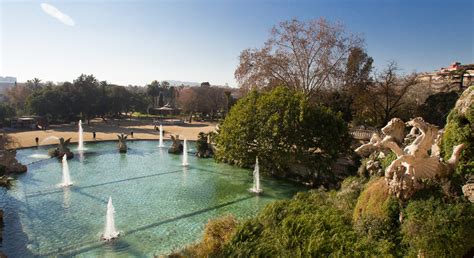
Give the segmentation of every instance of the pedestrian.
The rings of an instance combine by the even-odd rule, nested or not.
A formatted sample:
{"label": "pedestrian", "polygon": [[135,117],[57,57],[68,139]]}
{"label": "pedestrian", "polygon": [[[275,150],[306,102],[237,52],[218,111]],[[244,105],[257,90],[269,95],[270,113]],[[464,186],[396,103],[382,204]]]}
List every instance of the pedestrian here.
{"label": "pedestrian", "polygon": [[93,140],[97,139],[96,138],[96,132],[95,131],[91,134],[93,134]]}
{"label": "pedestrian", "polygon": [[39,138],[37,137],[35,137],[35,141],[37,146],[39,145]]}
{"label": "pedestrian", "polygon": [[134,132],[132,130],[130,134],[133,139],[133,136]]}

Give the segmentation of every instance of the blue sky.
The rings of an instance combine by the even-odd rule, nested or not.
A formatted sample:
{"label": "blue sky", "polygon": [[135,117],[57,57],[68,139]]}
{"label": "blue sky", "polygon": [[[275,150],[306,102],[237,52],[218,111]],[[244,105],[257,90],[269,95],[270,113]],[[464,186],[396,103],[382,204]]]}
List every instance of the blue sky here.
{"label": "blue sky", "polygon": [[[375,59],[375,66],[379,71],[390,60],[396,61],[403,72],[429,71],[448,65],[452,62],[474,63],[474,8],[472,0],[370,0],[352,1],[346,0],[280,1],[276,0],[258,1],[243,0],[199,1],[195,0],[165,1],[115,1],[111,0],[93,1],[20,1],[0,0],[0,58],[0,76],[16,76],[20,82],[37,76],[44,81],[71,81],[82,73],[93,74],[99,79],[122,85],[143,85],[153,80],[209,81],[214,84],[237,86],[233,74],[238,64],[238,56],[243,49],[262,46],[269,35],[271,27],[281,21],[295,18],[306,20],[322,17],[344,23],[349,31],[364,37],[368,54]],[[47,14],[41,7],[42,2],[53,6],[71,18],[75,25],[70,26]]]}

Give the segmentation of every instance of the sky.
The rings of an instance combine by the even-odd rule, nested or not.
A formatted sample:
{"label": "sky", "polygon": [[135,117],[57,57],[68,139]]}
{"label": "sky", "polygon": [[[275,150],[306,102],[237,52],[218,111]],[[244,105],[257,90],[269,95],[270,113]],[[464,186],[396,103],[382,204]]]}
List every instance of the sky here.
{"label": "sky", "polygon": [[197,82],[208,81],[214,85],[238,86],[233,74],[238,65],[240,52],[247,48],[260,48],[268,38],[272,27],[282,21],[291,19],[308,20],[324,17],[332,22],[342,22],[348,31],[364,38],[367,53],[374,58],[375,70],[382,70],[389,61],[396,61],[402,73],[431,71],[448,66],[451,62],[474,63],[474,1],[470,0],[317,0],[309,1],[287,0],[221,0],[217,1],[177,0],[121,0],[96,0],[38,1],[0,0],[0,76],[15,76],[19,82],[37,77],[44,81],[72,81],[81,74],[94,74],[98,79],[121,85],[144,85],[154,80],[176,80]]}

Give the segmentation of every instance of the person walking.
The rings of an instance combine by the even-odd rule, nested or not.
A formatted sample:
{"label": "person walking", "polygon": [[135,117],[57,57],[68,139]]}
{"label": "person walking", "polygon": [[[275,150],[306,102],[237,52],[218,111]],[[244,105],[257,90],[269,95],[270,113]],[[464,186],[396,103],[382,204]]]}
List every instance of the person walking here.
{"label": "person walking", "polygon": [[95,131],[91,134],[93,134],[93,140],[96,140],[96,132]]}
{"label": "person walking", "polygon": [[35,141],[37,146],[39,145],[39,138],[37,137],[35,137]]}

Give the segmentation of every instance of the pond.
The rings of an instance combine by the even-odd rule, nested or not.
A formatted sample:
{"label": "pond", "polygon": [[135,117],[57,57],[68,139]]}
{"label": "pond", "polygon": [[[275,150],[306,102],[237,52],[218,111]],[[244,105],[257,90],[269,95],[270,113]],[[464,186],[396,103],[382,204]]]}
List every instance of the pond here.
{"label": "pond", "polygon": [[[59,186],[62,181],[62,165],[59,160],[46,158],[47,148],[34,148],[18,150],[17,157],[23,164],[28,164],[28,172],[19,176],[10,190],[0,189],[0,208],[4,210],[4,221],[5,225],[1,250],[9,257],[56,256],[147,257],[164,254],[177,250],[200,239],[205,225],[209,219],[229,214],[233,214],[238,219],[252,217],[267,204],[275,200],[290,198],[298,191],[306,190],[300,186],[287,182],[263,177],[261,184],[265,192],[260,197],[247,191],[252,187],[252,171],[214,162],[212,159],[199,159],[189,154],[189,167],[181,166],[182,155],[167,154],[167,148],[157,148],[157,141],[134,141],[128,143],[129,151],[125,154],[119,154],[115,142],[104,142],[85,145],[87,149],[82,154],[75,151],[75,157],[68,161],[70,174],[73,185],[66,187]],[[121,233],[119,238],[110,242],[101,242],[100,237],[104,229],[108,197],[112,197],[115,210],[115,225]],[[189,142],[188,146],[191,152],[195,145]]]}

